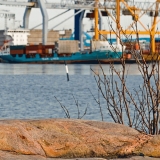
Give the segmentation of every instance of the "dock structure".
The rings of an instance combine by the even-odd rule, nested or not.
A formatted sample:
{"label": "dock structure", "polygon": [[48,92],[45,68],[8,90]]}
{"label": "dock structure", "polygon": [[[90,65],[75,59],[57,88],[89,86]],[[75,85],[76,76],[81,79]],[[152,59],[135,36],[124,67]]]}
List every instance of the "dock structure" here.
{"label": "dock structure", "polygon": [[[0,0],[0,5],[4,5],[13,6],[17,7],[18,6],[26,7],[23,20],[23,27],[28,29],[29,24],[29,20],[31,9],[36,8],[40,8],[42,14],[43,20],[43,29],[42,40],[43,44],[47,44],[48,26],[48,16],[47,9],[58,9],[71,10],[71,9],[75,11],[74,16],[75,21],[74,25],[75,31],[75,40],[79,40],[82,44],[83,37],[81,36],[83,31],[82,22],[84,17],[84,13],[89,11],[88,18],[94,18],[95,22],[94,27],[94,39],[99,40],[101,34],[117,34],[117,43],[119,43],[119,37],[123,34],[133,34],[146,35],[150,36],[151,50],[152,54],[156,53],[155,36],[160,34],[160,32],[156,30],[157,25],[160,21],[158,18],[160,15],[160,0],[153,0],[153,2],[145,2],[142,0],[142,2],[129,0],[58,0],[52,3],[44,0],[29,0],[25,2],[18,0]],[[99,23],[104,15],[110,17],[115,23],[116,27],[116,31],[107,31],[102,30],[102,23]],[[132,24],[130,24],[126,30],[121,27],[121,14],[125,16],[131,16],[133,20]],[[150,27],[144,25],[141,21],[141,17],[146,14],[152,18],[152,23]],[[144,30],[140,30],[136,31],[131,29],[135,23],[139,23]],[[112,15],[114,11],[115,15]],[[83,48],[81,45],[81,51]]]}

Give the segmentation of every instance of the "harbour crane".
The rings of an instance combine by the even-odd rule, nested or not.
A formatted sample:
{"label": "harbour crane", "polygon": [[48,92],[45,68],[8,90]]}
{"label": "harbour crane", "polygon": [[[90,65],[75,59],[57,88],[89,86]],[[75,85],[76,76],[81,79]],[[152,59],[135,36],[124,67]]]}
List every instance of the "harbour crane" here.
{"label": "harbour crane", "polygon": [[[43,43],[45,44],[47,39],[48,25],[48,18],[47,9],[71,9],[75,10],[75,13],[80,11],[81,10],[85,11],[86,10],[93,10],[94,17],[95,21],[95,25],[94,30],[95,34],[94,36],[95,40],[99,40],[100,34],[115,34],[115,32],[113,31],[104,31],[99,28],[101,27],[98,27],[99,23],[99,11],[103,10],[108,14],[106,15],[110,16],[115,23],[116,25],[117,43],[118,43],[120,35],[118,35],[123,33],[128,34],[137,34],[148,35],[150,36],[151,44],[151,52],[154,53],[156,52],[155,45],[155,35],[160,33],[159,31],[156,31],[156,27],[159,22],[158,18],[160,10],[159,6],[160,0],[156,0],[153,2],[137,2],[126,0],[62,0],[58,2],[50,3],[52,2],[46,2],[43,0],[30,0],[23,2],[24,1],[14,0],[0,0],[0,5],[15,6],[19,6],[26,7],[26,8],[23,21],[24,23],[24,27],[27,28],[29,19],[30,12],[32,8],[40,8],[43,18]],[[133,22],[128,28],[124,30],[121,26],[121,21],[120,16],[121,18],[121,13],[124,15],[128,15],[132,16],[133,20]],[[153,17],[153,22],[151,26],[151,28],[147,28],[141,21],[140,19],[144,14],[150,15],[148,16]],[[131,30],[132,26],[136,23],[138,23],[143,27],[144,31],[140,31],[134,32],[136,31]],[[79,14],[75,16],[77,21],[77,23],[80,28],[79,28],[77,29],[81,31],[81,27],[80,27],[81,23],[84,13],[83,14]],[[115,11],[115,18],[111,13],[111,11]]]}
{"label": "harbour crane", "polygon": [[[156,0],[155,2],[125,2],[125,0],[121,0],[109,1],[106,0],[105,5],[105,6],[109,6],[105,9],[108,10],[108,8],[112,8],[112,6],[115,6],[116,10],[116,15],[115,19],[112,15],[112,18],[115,22],[117,26],[117,34],[121,33],[128,34],[135,34],[144,35],[148,35],[150,36],[151,46],[151,52],[154,53],[156,52],[155,43],[155,35],[160,33],[159,31],[156,31],[156,27],[160,20],[157,20],[159,15],[160,7],[159,9],[160,0]],[[134,21],[133,22],[126,30],[123,30],[123,29],[120,24],[120,11],[122,11],[123,15],[128,15],[132,16]],[[148,14],[151,17],[153,17],[153,23],[151,24],[151,28],[147,28],[141,21],[140,19],[144,14]],[[144,31],[134,31],[129,29],[136,23],[138,23],[143,27]],[[103,34],[115,34],[115,32],[105,31],[101,31],[98,33]],[[118,36],[120,36],[119,34]]]}
{"label": "harbour crane", "polygon": [[15,14],[10,12],[9,10],[0,10],[0,18],[4,18],[4,27],[6,31],[7,27],[7,20],[9,19],[13,19],[14,22],[15,20]]}

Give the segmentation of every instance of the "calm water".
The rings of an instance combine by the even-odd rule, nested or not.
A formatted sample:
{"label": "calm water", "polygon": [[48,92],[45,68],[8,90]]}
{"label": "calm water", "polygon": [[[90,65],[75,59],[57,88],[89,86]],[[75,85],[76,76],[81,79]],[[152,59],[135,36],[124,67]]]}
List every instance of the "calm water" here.
{"label": "calm water", "polygon": [[[70,114],[71,118],[77,118],[77,108],[74,101],[73,96],[78,100],[81,115],[82,116],[87,106],[87,112],[83,119],[101,120],[101,118],[98,106],[91,94],[89,90],[90,89],[94,96],[98,98],[98,93],[96,84],[93,73],[90,68],[91,68],[97,73],[102,73],[98,65],[68,65],[69,71],[69,77],[71,81],[67,82],[66,74],[64,65],[42,64],[0,64],[0,92],[1,90],[0,99],[0,119],[26,119],[33,118],[31,119],[44,118],[64,118],[65,116],[64,112],[55,97],[67,108]],[[141,77],[135,65],[127,65],[128,71],[128,84],[131,89],[139,85]],[[101,97],[101,102],[104,116],[106,121],[112,121],[107,113],[106,106],[104,101]],[[103,67],[105,74],[109,75],[109,65],[103,65]],[[121,65],[116,65],[117,70],[121,69]]]}

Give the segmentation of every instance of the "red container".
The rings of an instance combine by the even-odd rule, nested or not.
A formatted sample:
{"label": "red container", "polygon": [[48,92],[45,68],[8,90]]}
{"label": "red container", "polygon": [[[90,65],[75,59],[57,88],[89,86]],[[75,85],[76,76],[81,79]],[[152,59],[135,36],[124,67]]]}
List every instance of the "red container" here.
{"label": "red container", "polygon": [[41,49],[45,47],[42,45],[29,45],[31,46],[26,46],[27,51],[28,50],[33,49]]}
{"label": "red container", "polygon": [[126,54],[126,59],[131,59],[131,54]]}
{"label": "red container", "polygon": [[45,45],[39,44],[41,45],[34,45],[26,46],[26,49],[25,53],[29,55],[30,53],[30,55],[33,54],[37,54],[37,53],[42,55],[45,56],[49,54],[52,54],[52,50],[54,47],[54,45]]}
{"label": "red container", "polygon": [[125,53],[123,55],[124,60],[125,59],[131,59],[131,54]]}
{"label": "red container", "polygon": [[144,55],[149,55],[150,53],[150,51],[148,50],[143,50],[142,53]]}
{"label": "red container", "polygon": [[45,45],[44,48],[49,49],[50,48],[52,49],[56,46],[53,45]]}
{"label": "red container", "polygon": [[25,53],[28,54],[38,54],[36,53],[41,54],[43,53],[42,49],[37,49],[27,50],[27,48]]}
{"label": "red container", "polygon": [[140,48],[138,43],[135,43],[134,48],[135,50],[139,50]]}
{"label": "red container", "polygon": [[11,55],[16,54],[24,54],[25,53],[24,50],[10,50],[10,54],[13,54]]}

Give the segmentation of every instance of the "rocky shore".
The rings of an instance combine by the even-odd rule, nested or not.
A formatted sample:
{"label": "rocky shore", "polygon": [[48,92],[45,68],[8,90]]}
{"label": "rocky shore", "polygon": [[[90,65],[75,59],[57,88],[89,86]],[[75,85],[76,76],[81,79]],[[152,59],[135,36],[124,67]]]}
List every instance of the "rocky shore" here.
{"label": "rocky shore", "polygon": [[68,159],[83,160],[87,160],[94,159],[92,160],[113,159],[117,159],[139,160],[144,159],[148,160],[155,159],[160,159],[160,135],[156,136],[143,134],[133,129],[123,125],[113,123],[109,123],[96,121],[83,120],[67,119],[48,119],[44,120],[0,120],[0,160],[35,160]]}

